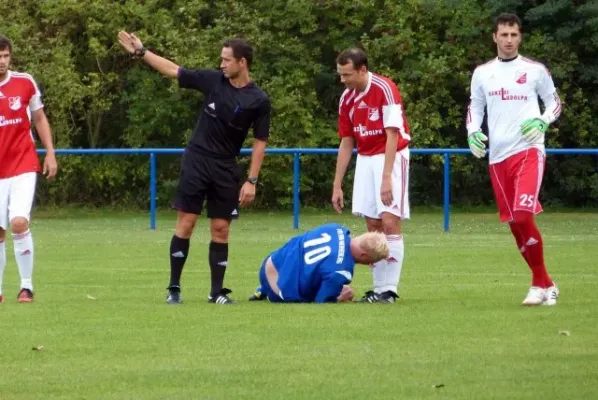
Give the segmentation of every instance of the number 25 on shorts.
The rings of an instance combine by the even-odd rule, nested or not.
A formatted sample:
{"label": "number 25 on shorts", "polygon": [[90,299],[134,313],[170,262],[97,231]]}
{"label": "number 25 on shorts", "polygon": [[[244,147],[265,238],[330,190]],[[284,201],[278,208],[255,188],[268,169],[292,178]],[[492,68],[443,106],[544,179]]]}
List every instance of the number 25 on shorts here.
{"label": "number 25 on shorts", "polygon": [[519,205],[523,207],[534,207],[535,197],[534,195],[522,194],[519,198]]}

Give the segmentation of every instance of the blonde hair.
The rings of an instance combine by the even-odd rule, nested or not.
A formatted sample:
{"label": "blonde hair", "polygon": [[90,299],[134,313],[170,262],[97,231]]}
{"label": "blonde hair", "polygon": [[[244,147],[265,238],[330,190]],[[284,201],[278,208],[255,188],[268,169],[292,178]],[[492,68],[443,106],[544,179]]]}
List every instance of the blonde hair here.
{"label": "blonde hair", "polygon": [[388,258],[389,252],[388,243],[385,234],[378,232],[368,232],[360,235],[361,241],[361,245],[362,249],[366,251],[369,257],[375,262]]}

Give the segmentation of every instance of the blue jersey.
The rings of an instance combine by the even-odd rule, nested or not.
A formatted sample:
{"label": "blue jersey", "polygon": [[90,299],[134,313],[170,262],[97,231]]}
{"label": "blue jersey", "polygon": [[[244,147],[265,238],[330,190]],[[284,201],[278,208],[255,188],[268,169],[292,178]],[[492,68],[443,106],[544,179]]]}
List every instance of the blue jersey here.
{"label": "blue jersey", "polygon": [[278,272],[279,276],[277,283],[281,292],[284,301],[295,302],[313,302],[320,303],[336,301],[344,286],[352,281],[355,262],[350,251],[350,232],[344,227],[338,224],[326,224],[295,237],[271,255],[273,263]]}

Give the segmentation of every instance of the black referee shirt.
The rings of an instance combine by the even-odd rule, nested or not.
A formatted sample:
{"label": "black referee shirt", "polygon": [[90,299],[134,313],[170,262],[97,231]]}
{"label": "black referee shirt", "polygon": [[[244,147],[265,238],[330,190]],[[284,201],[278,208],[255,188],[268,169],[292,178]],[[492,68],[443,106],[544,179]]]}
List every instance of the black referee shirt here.
{"label": "black referee shirt", "polygon": [[196,89],[204,93],[205,97],[202,110],[194,129],[189,145],[203,154],[219,158],[233,158],[238,156],[250,128],[253,127],[254,137],[261,140],[266,140],[269,136],[270,115],[271,107],[269,98],[264,91],[252,82],[241,88],[234,87],[220,70],[191,70],[179,67],[178,80],[180,88]]}

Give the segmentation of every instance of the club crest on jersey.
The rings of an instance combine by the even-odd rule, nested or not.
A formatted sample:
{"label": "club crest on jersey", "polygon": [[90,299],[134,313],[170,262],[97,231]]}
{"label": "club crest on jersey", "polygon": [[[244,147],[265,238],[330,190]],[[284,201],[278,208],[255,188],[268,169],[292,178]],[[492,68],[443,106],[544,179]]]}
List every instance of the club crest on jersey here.
{"label": "club crest on jersey", "polygon": [[380,117],[378,108],[369,108],[369,120],[371,121],[375,121],[379,120]]}
{"label": "club crest on jersey", "polygon": [[10,97],[8,98],[9,102],[9,108],[12,110],[16,111],[20,109],[21,107],[21,100],[19,96],[15,96],[17,97]]}
{"label": "club crest on jersey", "polygon": [[517,72],[516,75],[516,83],[521,84],[525,84],[527,81],[527,73],[525,72]]}

